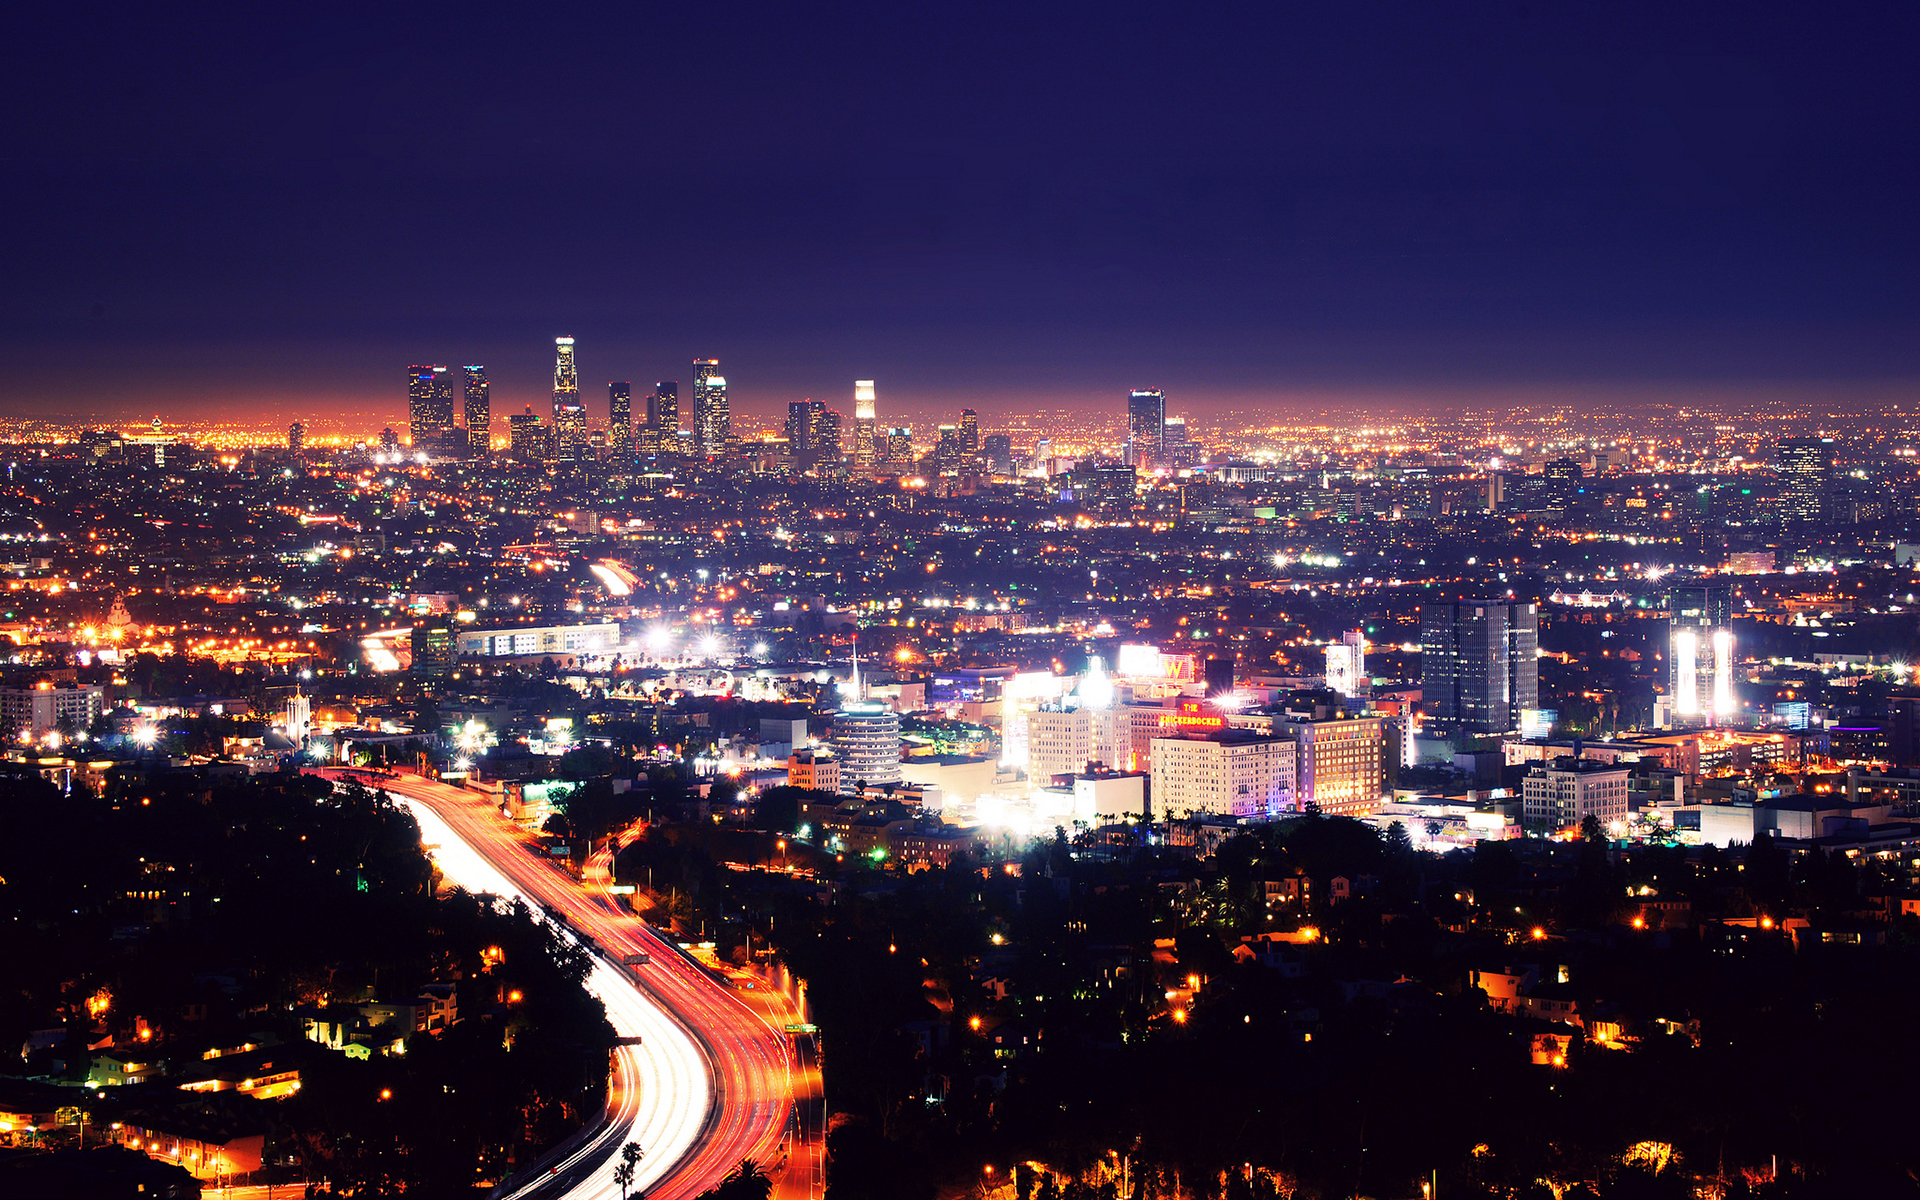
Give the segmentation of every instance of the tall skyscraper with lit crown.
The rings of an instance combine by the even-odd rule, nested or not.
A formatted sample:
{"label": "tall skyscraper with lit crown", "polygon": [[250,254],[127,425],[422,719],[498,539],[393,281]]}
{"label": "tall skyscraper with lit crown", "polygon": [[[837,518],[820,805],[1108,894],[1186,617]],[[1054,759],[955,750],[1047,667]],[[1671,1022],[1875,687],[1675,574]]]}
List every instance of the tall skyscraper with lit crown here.
{"label": "tall skyscraper with lit crown", "polygon": [[465,366],[464,415],[468,452],[475,457],[484,457],[490,449],[490,385],[483,365]]}
{"label": "tall skyscraper with lit crown", "polygon": [[695,359],[694,364],[693,399],[693,429],[696,453],[711,456],[723,453],[730,434],[730,416],[728,404],[727,381],[720,373],[718,359]]}
{"label": "tall skyscraper with lit crown", "polygon": [[580,398],[574,352],[575,338],[564,336],[556,338],[556,363],[554,381],[553,420],[556,457],[561,461],[576,461],[585,456],[586,438],[586,413]]}
{"label": "tall skyscraper with lit crown", "polygon": [[853,464],[856,475],[864,477],[872,474],[875,465],[877,406],[875,380],[857,380],[854,385],[854,431]]}

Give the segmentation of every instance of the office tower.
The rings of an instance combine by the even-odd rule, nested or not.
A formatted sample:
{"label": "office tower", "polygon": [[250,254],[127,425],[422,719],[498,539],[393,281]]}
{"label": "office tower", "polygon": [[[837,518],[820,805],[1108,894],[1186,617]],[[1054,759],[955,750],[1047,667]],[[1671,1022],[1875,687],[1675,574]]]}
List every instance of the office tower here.
{"label": "office tower", "polygon": [[890,468],[903,469],[911,465],[913,460],[912,435],[910,427],[891,427],[888,433],[886,447],[886,463]]}
{"label": "office tower", "polygon": [[491,418],[490,385],[483,365],[464,366],[466,378],[464,394],[464,417],[468,453],[477,458],[485,457],[490,449]]}
{"label": "office tower", "polygon": [[409,367],[409,397],[411,446],[417,451],[442,452],[448,435],[453,428],[453,411],[451,386],[445,366],[417,366]]}
{"label": "office tower", "polygon": [[812,447],[814,458],[814,467],[817,473],[840,475],[842,471],[841,415],[835,410],[825,407],[818,415],[812,434]]}
{"label": "office tower", "polygon": [[577,460],[585,456],[587,424],[584,406],[580,398],[574,352],[575,338],[559,336],[556,340],[556,359],[553,406],[553,433],[555,457],[564,462]]}
{"label": "office tower", "polygon": [[1818,521],[1824,515],[1827,504],[1834,445],[1832,438],[1789,438],[1780,440],[1777,446],[1776,473],[1781,480],[1779,509],[1782,521],[1789,524],[1802,524]]}
{"label": "office tower", "polygon": [[296,421],[290,425],[288,433],[288,449],[295,454],[299,454],[304,447],[306,428],[302,422]]}
{"label": "office tower", "polygon": [[960,416],[960,447],[964,454],[971,456],[978,453],[980,449],[980,440],[977,411],[970,409],[962,409]]}
{"label": "office tower", "polygon": [[1328,644],[1325,650],[1325,686],[1343,696],[1351,698],[1364,691],[1367,680],[1364,663],[1365,635],[1360,629],[1344,632],[1339,640]]}
{"label": "office tower", "polygon": [[1130,391],[1128,401],[1128,436],[1126,461],[1135,467],[1148,470],[1162,464],[1164,458],[1165,402],[1164,394],[1158,389]]}
{"label": "office tower", "polygon": [[528,406],[524,414],[509,415],[510,453],[513,458],[526,462],[540,461],[546,458],[546,439],[540,416]]}
{"label": "office tower", "polygon": [[1423,700],[1429,719],[1451,725],[1468,734],[1502,734],[1519,727],[1522,711],[1538,709],[1538,607],[1533,603],[1498,600],[1468,600],[1421,605],[1421,665]]}
{"label": "office tower", "polygon": [[877,405],[875,380],[857,380],[854,386],[854,430],[853,463],[855,473],[863,477],[871,475],[875,466]]}
{"label": "office tower", "polygon": [[451,673],[455,655],[455,641],[451,615],[442,613],[425,617],[422,622],[413,626],[410,634],[411,672],[416,675],[433,678],[443,678]]}
{"label": "office tower", "polygon": [[398,452],[399,441],[398,436],[390,426],[383,428],[379,438],[380,453],[384,456],[391,456]]}
{"label": "office tower", "polygon": [[1164,419],[1162,437],[1162,448],[1166,465],[1190,467],[1198,460],[1198,447],[1189,439],[1187,422],[1185,416],[1169,416]]}
{"label": "office tower", "polygon": [[677,381],[661,381],[647,398],[647,407],[645,431],[642,438],[642,451],[653,454],[678,452],[679,415],[677,391]]}
{"label": "office tower", "polygon": [[1381,799],[1386,741],[1385,722],[1378,718],[1361,717],[1291,721],[1275,726],[1276,731],[1291,731],[1296,744],[1297,803],[1313,803],[1326,815],[1361,817],[1375,810]]}
{"label": "office tower", "polygon": [[1680,723],[1693,723],[1709,719],[1724,720],[1733,715],[1734,638],[1731,628],[1731,591],[1724,584],[1675,588],[1667,597],[1670,615],[1669,678],[1672,715]]}
{"label": "office tower", "polygon": [[631,384],[627,380],[609,383],[609,416],[608,443],[616,462],[624,464],[632,457],[634,447],[631,413]]}
{"label": "office tower", "polygon": [[693,404],[693,429],[696,454],[714,456],[724,453],[730,433],[730,416],[728,404],[727,381],[720,373],[718,359],[696,359],[694,363]]}
{"label": "office tower", "polygon": [[1579,463],[1568,456],[1547,462],[1543,472],[1544,490],[1551,507],[1563,509],[1571,507],[1576,501],[1581,490],[1583,471]]}
{"label": "office tower", "polygon": [[984,455],[989,471],[996,474],[1008,475],[1013,473],[1013,454],[1010,436],[1006,434],[988,434],[984,440]]}
{"label": "office tower", "polygon": [[860,785],[875,786],[901,782],[900,750],[901,744],[899,717],[883,701],[851,700],[843,703],[833,718],[831,741],[841,764],[840,780],[853,791]]}

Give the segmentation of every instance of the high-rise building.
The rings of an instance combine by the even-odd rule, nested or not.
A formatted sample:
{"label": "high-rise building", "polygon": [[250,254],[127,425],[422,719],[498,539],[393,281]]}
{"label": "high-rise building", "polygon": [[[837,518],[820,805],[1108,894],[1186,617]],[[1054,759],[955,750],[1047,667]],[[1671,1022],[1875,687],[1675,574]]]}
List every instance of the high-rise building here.
{"label": "high-rise building", "polygon": [[1589,814],[1597,818],[1604,827],[1625,823],[1629,808],[1629,767],[1596,760],[1563,756],[1533,767],[1523,779],[1523,825],[1538,832],[1553,833],[1579,828]]}
{"label": "high-rise building", "polygon": [[409,367],[409,407],[411,444],[414,450],[438,453],[443,452],[447,438],[453,427],[452,392],[446,366],[415,366]]}
{"label": "high-rise building", "polygon": [[696,454],[714,456],[724,453],[730,434],[730,416],[726,378],[720,374],[718,359],[695,359],[694,364],[693,401],[693,429]]}
{"label": "high-rise building", "polygon": [[383,428],[379,437],[380,454],[390,457],[397,452],[399,444],[398,436],[390,426]]}
{"label": "high-rise building", "polygon": [[485,457],[490,449],[491,423],[490,384],[487,378],[484,365],[465,366],[464,415],[468,453],[475,458]]}
{"label": "high-rise building", "polygon": [[1353,697],[1365,691],[1367,680],[1364,663],[1365,635],[1361,630],[1351,630],[1342,634],[1339,640],[1328,644],[1325,650],[1325,686],[1344,697]]}
{"label": "high-rise building", "polygon": [[1471,734],[1503,734],[1519,727],[1522,710],[1538,709],[1538,607],[1535,603],[1500,600],[1470,600],[1421,605],[1421,664],[1423,701],[1429,718]]}
{"label": "high-rise building", "polygon": [[871,475],[874,469],[877,449],[876,439],[877,402],[875,380],[856,380],[854,386],[854,429],[853,466],[856,474],[863,477]]}
{"label": "high-rise building", "polygon": [[1361,717],[1338,719],[1294,721],[1276,727],[1276,731],[1291,730],[1297,742],[1297,794],[1300,804],[1313,803],[1326,815],[1359,817],[1374,811],[1380,803],[1384,776],[1385,722],[1380,718]]}
{"label": "high-rise building", "polygon": [[885,460],[888,467],[897,470],[904,469],[911,466],[913,459],[912,434],[911,427],[891,427],[887,436]]}
{"label": "high-rise building", "polygon": [[959,437],[960,447],[964,454],[971,456],[977,454],[980,449],[980,438],[977,412],[972,409],[963,409],[960,414]]}
{"label": "high-rise building", "polygon": [[526,462],[542,461],[548,457],[546,432],[543,427],[541,417],[528,406],[524,413],[509,416],[510,444],[510,453],[514,459]]}
{"label": "high-rise building", "polygon": [[790,403],[785,431],[793,469],[797,472],[815,471],[838,465],[840,455],[839,432],[839,414],[816,400],[809,399]]}
{"label": "high-rise building", "polygon": [[451,616],[444,614],[429,614],[411,629],[410,643],[412,659],[411,670],[413,674],[436,678],[444,677],[451,673],[455,655],[455,640]]}
{"label": "high-rise building", "polygon": [[625,380],[609,383],[609,415],[608,442],[616,462],[625,463],[631,459],[634,447],[631,408],[631,384]]}
{"label": "high-rise building", "polygon": [[1009,475],[1013,473],[1013,455],[1011,439],[1008,434],[988,434],[984,440],[984,455],[988,470],[994,474]]}
{"label": "high-rise building", "polygon": [[1776,472],[1781,481],[1779,511],[1783,521],[1790,524],[1804,524],[1819,521],[1823,516],[1827,506],[1834,446],[1833,438],[1788,438],[1778,441],[1776,456]]}
{"label": "high-rise building", "polygon": [[303,422],[295,421],[290,425],[288,433],[288,448],[293,454],[298,454],[304,449],[306,430]]}
{"label": "high-rise building", "polygon": [[1569,456],[1549,461],[1543,469],[1543,491],[1552,507],[1565,510],[1575,504],[1582,489],[1583,470],[1580,464]]}
{"label": "high-rise building", "polygon": [[1126,461],[1137,468],[1151,469],[1164,461],[1165,397],[1160,389],[1130,391],[1128,401],[1128,440],[1126,450]]}
{"label": "high-rise building", "polygon": [[1160,818],[1204,812],[1258,819],[1272,818],[1295,807],[1297,747],[1291,740],[1239,729],[1214,728],[1178,736],[1151,737],[1148,756],[1152,782],[1152,805]]}
{"label": "high-rise building", "polygon": [[575,338],[562,336],[556,338],[556,363],[554,379],[553,420],[555,457],[561,461],[575,461],[585,456],[587,426],[585,409],[580,397],[574,347]]}
{"label": "high-rise building", "polygon": [[1696,724],[1711,720],[1724,720],[1734,714],[1734,638],[1731,626],[1731,592],[1724,584],[1676,588],[1667,597],[1670,615],[1669,678],[1672,714],[1677,723]]}
{"label": "high-rise building", "polygon": [[642,452],[652,454],[671,453],[679,451],[679,415],[677,381],[661,381],[647,398],[647,406],[645,427],[640,439]]}
{"label": "high-rise building", "polygon": [[849,700],[834,714],[831,739],[841,765],[840,778],[848,787],[875,786],[901,782],[899,717],[883,701]]}

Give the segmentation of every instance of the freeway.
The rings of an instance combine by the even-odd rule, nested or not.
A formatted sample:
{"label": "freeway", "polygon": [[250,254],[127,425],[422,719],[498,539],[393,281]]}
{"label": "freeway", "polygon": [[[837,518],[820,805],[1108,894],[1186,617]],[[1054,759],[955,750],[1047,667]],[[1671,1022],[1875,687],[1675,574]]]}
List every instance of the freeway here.
{"label": "freeway", "polygon": [[[783,998],[763,997],[757,1010],[643,922],[630,914],[603,887],[586,887],[542,856],[477,793],[408,775],[371,780],[413,811],[444,875],[466,889],[526,899],[598,950],[588,985],[603,1002],[617,1034],[640,1042],[618,1048],[605,1120],[564,1147],[550,1173],[502,1196],[502,1200],[595,1200],[622,1195],[612,1173],[620,1145],[636,1140],[646,1148],[633,1192],[653,1200],[691,1200],[746,1158],[755,1160],[773,1177],[781,1200],[809,1200],[819,1194],[819,1124],[802,1118],[813,1105],[794,1100],[818,1095],[817,1067],[796,1065],[784,1024]],[[618,964],[633,954],[648,956],[648,965],[626,968]],[[328,777],[359,774],[325,770]]]}

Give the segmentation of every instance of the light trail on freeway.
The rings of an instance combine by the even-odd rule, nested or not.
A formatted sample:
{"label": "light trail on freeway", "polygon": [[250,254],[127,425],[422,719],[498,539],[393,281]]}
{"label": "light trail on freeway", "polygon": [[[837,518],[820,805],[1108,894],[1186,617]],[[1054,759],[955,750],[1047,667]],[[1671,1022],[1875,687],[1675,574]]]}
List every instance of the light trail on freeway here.
{"label": "light trail on freeway", "polygon": [[[408,805],[447,878],[468,890],[524,899],[534,911],[560,915],[569,929],[600,948],[587,986],[602,1000],[617,1035],[642,1038],[640,1045],[619,1047],[605,1123],[569,1145],[554,1174],[530,1181],[508,1194],[515,1200],[564,1195],[569,1200],[597,1200],[622,1194],[612,1174],[620,1145],[638,1140],[646,1149],[630,1194],[653,1200],[690,1200],[749,1158],[776,1180],[776,1195],[788,1200],[817,1196],[819,1139],[803,1136],[794,1105],[796,1087],[817,1093],[817,1071],[796,1072],[786,1035],[647,925],[543,859],[476,793],[403,774],[366,780]],[[616,964],[634,953],[649,956],[649,964],[628,971]],[[328,770],[327,777],[361,778],[360,773]]]}

